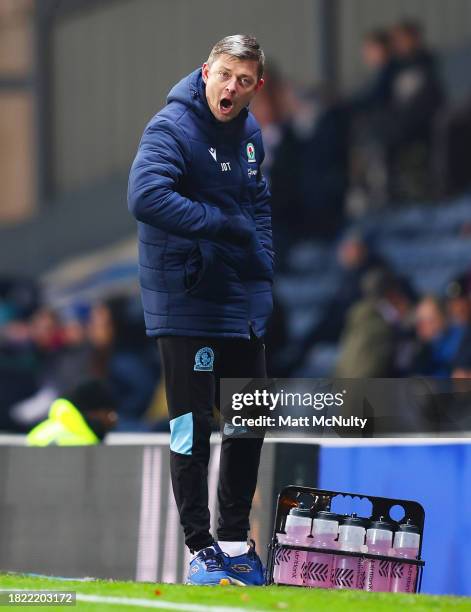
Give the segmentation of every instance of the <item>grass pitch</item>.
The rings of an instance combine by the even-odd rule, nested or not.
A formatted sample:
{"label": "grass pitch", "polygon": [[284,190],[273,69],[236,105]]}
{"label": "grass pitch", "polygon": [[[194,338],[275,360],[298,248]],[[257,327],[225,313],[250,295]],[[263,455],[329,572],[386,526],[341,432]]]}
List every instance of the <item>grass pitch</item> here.
{"label": "grass pitch", "polygon": [[[177,585],[107,581],[98,580],[88,581],[73,581],[42,577],[35,577],[13,574],[0,574],[0,589],[12,590],[17,589],[73,591],[77,592],[77,604],[73,607],[46,606],[44,610],[87,610],[97,612],[118,612],[126,610],[155,609],[172,610],[184,612],[225,612],[246,610],[271,611],[276,610],[330,612],[394,612],[409,608],[415,612],[471,611],[471,598],[418,595],[380,594],[355,591],[338,591],[289,587],[234,587],[230,586],[208,587],[197,587]],[[13,609],[31,610],[32,606],[13,605]]]}

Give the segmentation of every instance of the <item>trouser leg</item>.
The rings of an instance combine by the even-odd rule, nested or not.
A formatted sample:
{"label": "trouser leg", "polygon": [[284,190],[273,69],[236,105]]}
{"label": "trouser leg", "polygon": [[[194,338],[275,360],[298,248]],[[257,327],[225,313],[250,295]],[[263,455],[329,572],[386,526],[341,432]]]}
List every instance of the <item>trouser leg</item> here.
{"label": "trouser leg", "polygon": [[170,467],[173,490],[185,536],[185,543],[193,552],[208,546],[214,541],[210,531],[210,515],[208,507],[208,489],[207,480],[213,407],[215,402],[215,379],[213,371],[195,370],[195,355],[201,347],[211,347],[211,340],[187,337],[161,337],[158,341],[162,359],[171,432],[170,455]]}
{"label": "trouser leg", "polygon": [[[261,450],[263,442],[262,438],[228,438],[223,439],[221,449],[218,497],[220,515],[217,532],[218,540],[225,541],[245,541],[250,528],[249,521],[249,516],[257,481]],[[249,340],[225,340],[221,342],[221,350],[220,367],[218,371],[218,377],[249,378],[266,378],[265,349],[262,339],[253,338]]]}

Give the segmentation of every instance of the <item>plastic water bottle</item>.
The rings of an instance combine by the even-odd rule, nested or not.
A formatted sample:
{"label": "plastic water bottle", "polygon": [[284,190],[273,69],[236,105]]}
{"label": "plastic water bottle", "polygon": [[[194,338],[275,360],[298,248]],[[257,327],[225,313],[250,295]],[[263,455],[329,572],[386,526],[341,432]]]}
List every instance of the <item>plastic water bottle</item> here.
{"label": "plastic water bottle", "polygon": [[[303,578],[302,578],[307,552],[288,548],[279,548],[277,552],[275,559],[274,581],[278,583],[292,585],[303,585]],[[310,510],[301,505],[292,509],[286,519],[285,530],[285,535],[280,534],[278,537],[280,543],[297,546],[309,546],[308,538],[311,532],[312,518]]]}
{"label": "plastic water bottle", "polygon": [[343,551],[360,553],[357,557],[353,556],[348,556],[336,555],[334,566],[332,582],[332,586],[337,589],[363,589],[364,581],[364,564],[361,554],[367,551],[365,544],[365,533],[368,522],[364,519],[358,517],[355,513],[342,519],[339,528],[338,548]]}
{"label": "plastic water bottle", "polygon": [[[282,548],[276,547],[274,552],[273,577],[273,581],[276,585],[282,581],[280,579],[281,569],[284,562],[285,553],[286,549]],[[277,539],[279,544],[286,544],[286,536],[281,533],[277,533]]]}
{"label": "plastic water bottle", "polygon": [[[397,557],[401,557],[409,559],[418,559],[420,544],[420,535],[418,527],[412,525],[408,519],[407,522],[400,525],[394,537],[394,542],[391,554]],[[391,569],[391,574],[390,591],[397,593],[412,593],[416,592],[416,585],[418,569],[418,565],[398,562],[392,562]]]}
{"label": "plastic water bottle", "polygon": [[[313,551],[307,553],[303,574],[303,581],[305,585],[310,587],[327,588],[332,587],[332,571],[334,554]],[[336,549],[339,524],[339,515],[326,511],[319,511],[314,515],[313,524],[313,534],[310,540],[309,546],[319,548]]]}
{"label": "plastic water bottle", "polygon": [[[380,517],[378,521],[373,521],[366,533],[366,544],[368,549],[368,553],[389,556],[393,538],[393,525]],[[391,562],[386,560],[365,559],[365,581],[364,590],[374,592],[389,592],[390,584],[390,570]]]}

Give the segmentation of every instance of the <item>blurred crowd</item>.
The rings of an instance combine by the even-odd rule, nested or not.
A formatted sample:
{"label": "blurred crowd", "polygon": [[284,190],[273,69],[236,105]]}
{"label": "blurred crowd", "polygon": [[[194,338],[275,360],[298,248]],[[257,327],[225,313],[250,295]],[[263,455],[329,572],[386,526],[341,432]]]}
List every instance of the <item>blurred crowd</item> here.
{"label": "blurred crowd", "polygon": [[418,295],[413,286],[368,250],[366,243],[360,237],[352,236],[341,242],[339,250],[339,262],[343,269],[343,282],[341,288],[326,313],[326,319],[317,324],[307,339],[310,345],[319,340],[339,341],[339,352],[334,371],[335,376],[344,378],[420,376],[443,377],[468,377],[471,373],[471,351],[469,345],[471,326],[471,273],[450,282],[443,298],[432,295]]}
{"label": "blurred crowd", "polygon": [[[110,391],[118,418],[116,431],[167,431],[166,404],[156,343],[145,336],[139,295],[121,295],[87,305],[79,305],[59,312],[41,304],[40,292],[34,282],[3,278],[0,282],[0,430],[24,433],[46,418],[52,403],[59,397],[68,397],[79,386],[95,380],[103,381]],[[324,310],[323,316],[297,341],[290,338],[286,309],[278,299],[266,338],[268,369],[271,376],[282,377],[316,375],[302,368],[307,356],[318,344],[330,343],[337,346],[336,359],[329,374],[342,378],[423,376],[441,378],[471,378],[471,272],[449,282],[444,296],[419,295],[409,281],[398,275],[387,262],[373,252],[363,237],[353,232],[344,236],[337,246],[337,265],[340,271],[337,291]]]}
{"label": "blurred crowd", "polygon": [[[323,314],[292,350],[286,352],[283,341],[284,325],[274,331],[273,375],[286,376],[300,374],[305,356],[319,343],[337,343],[338,351],[332,373],[339,377],[436,376],[468,376],[471,372],[471,350],[467,348],[471,318],[471,272],[450,280],[444,295],[423,295],[382,257],[362,234],[354,231],[356,221],[382,209],[403,207],[411,203],[424,202],[430,205],[444,197],[466,191],[471,185],[471,175],[460,168],[468,157],[471,142],[455,136],[471,127],[471,104],[455,112],[449,108],[436,54],[427,46],[421,25],[416,21],[404,20],[388,28],[377,28],[365,34],[361,50],[361,58],[368,72],[367,81],[349,96],[341,96],[324,87],[305,91],[284,80],[273,65],[268,67],[265,86],[253,103],[253,110],[262,127],[267,155],[264,170],[270,180],[273,197],[272,204],[279,271],[289,273],[289,254],[295,245],[306,240],[336,244],[338,280],[334,298],[325,305]],[[469,230],[463,223],[462,233]],[[289,357],[276,357],[288,353]]]}
{"label": "blurred crowd", "polygon": [[0,286],[0,428],[23,433],[46,417],[55,398],[69,395],[79,386],[95,380],[103,381],[110,391],[119,420],[116,429],[120,431],[153,431],[167,428],[165,419],[166,409],[165,398],[160,387],[160,365],[156,344],[146,337],[139,297],[122,295],[85,305],[78,305],[59,312],[43,305],[38,287],[32,282],[4,278]]}
{"label": "blurred crowd", "polygon": [[[338,377],[383,377],[422,376],[471,378],[471,263],[467,273],[449,279],[444,295],[423,295],[381,255],[355,225],[355,221],[376,211],[419,201],[432,203],[439,198],[465,192],[470,186],[469,161],[471,104],[454,113],[449,110],[436,56],[427,46],[419,23],[404,20],[388,29],[375,29],[364,36],[361,58],[369,72],[368,80],[349,96],[340,96],[326,85],[305,89],[285,80],[273,64],[267,65],[265,85],[251,107],[262,127],[266,152],[263,169],[271,184],[274,234],[279,274],[290,275],[289,255],[303,241],[330,245],[335,249],[338,280],[334,296],[325,306],[322,314],[300,339],[292,340],[285,303],[277,297],[266,341],[269,375],[279,377],[314,374],[302,367],[310,351],[319,344],[329,343],[338,347],[329,373]],[[156,343],[146,338],[139,295],[119,295],[55,310],[46,304],[38,285],[31,280],[0,277],[0,430],[26,432],[46,417],[51,403],[80,383],[98,379],[106,383],[112,394],[118,417],[117,431],[159,431],[167,429],[165,398]]]}
{"label": "blurred crowd", "polygon": [[305,238],[328,241],[334,239],[348,220],[384,206],[397,206],[419,201],[431,201],[461,192],[471,186],[471,178],[464,159],[470,158],[470,140],[465,137],[471,126],[471,101],[457,110],[448,105],[437,56],[426,45],[424,32],[418,22],[402,21],[388,29],[375,29],[364,36],[360,57],[368,76],[351,95],[341,95],[328,84],[306,89],[284,79],[273,64],[268,63],[264,87],[252,103],[252,110],[261,124],[267,153],[263,171],[270,179],[273,197],[273,210],[278,252],[281,258],[295,241]]}
{"label": "blurred crowd", "polygon": [[[282,377],[316,374],[302,368],[307,356],[316,346],[325,344],[336,345],[335,360],[327,374],[341,378],[426,376],[441,378],[471,378],[471,265],[468,273],[450,281],[443,296],[420,294],[409,280],[400,275],[385,259],[375,253],[363,236],[352,231],[340,240],[337,247],[337,280],[334,295],[325,305],[321,317],[287,351],[286,332],[286,326],[282,324],[269,330],[267,343],[271,350],[271,375]],[[281,312],[276,316],[283,321],[283,309],[279,303],[276,310]]]}

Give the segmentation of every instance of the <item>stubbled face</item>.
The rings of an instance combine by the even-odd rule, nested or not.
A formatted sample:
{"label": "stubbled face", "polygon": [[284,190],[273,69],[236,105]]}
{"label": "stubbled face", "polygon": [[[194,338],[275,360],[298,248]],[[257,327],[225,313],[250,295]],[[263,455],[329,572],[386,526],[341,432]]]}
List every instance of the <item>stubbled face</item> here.
{"label": "stubbled face", "polygon": [[227,122],[237,117],[242,109],[247,106],[263,84],[263,79],[259,79],[257,73],[258,65],[256,61],[248,60],[240,60],[228,55],[221,55],[209,66],[206,62],[203,66],[202,71],[203,79],[206,85],[206,97],[211,112],[218,121]]}

